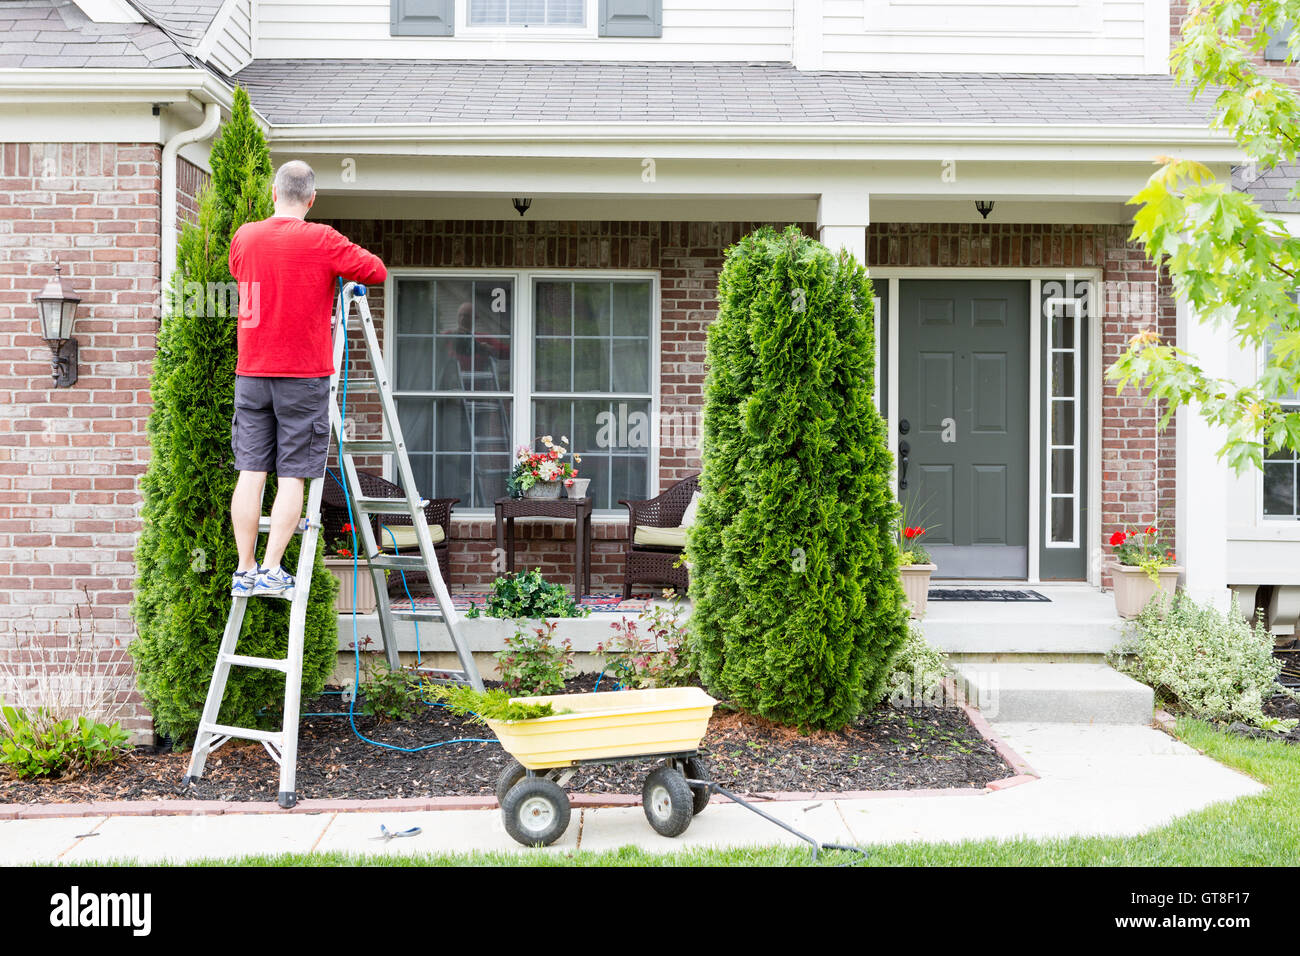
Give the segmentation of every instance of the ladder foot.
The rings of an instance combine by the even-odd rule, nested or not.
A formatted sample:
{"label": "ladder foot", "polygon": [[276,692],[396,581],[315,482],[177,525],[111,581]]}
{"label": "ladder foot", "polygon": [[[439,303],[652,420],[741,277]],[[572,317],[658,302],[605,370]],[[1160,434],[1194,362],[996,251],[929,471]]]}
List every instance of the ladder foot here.
{"label": "ladder foot", "polygon": [[198,778],[195,776],[187,774],[182,778],[181,785],[182,788],[187,788],[193,784]]}
{"label": "ladder foot", "polygon": [[278,805],[284,809],[291,809],[298,803],[298,797],[295,791],[281,791],[278,796]]}

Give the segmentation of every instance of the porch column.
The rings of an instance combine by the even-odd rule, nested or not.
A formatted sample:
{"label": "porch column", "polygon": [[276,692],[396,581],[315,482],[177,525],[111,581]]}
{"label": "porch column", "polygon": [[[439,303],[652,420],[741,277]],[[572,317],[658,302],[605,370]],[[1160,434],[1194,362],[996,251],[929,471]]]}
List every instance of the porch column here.
{"label": "porch column", "polygon": [[843,246],[862,264],[866,265],[866,241],[865,230],[870,221],[869,212],[870,198],[868,193],[864,190],[827,193],[821,194],[818,202],[817,223],[819,240],[835,253]]}
{"label": "porch column", "polygon": [[[1196,408],[1183,407],[1177,411],[1176,478],[1176,562],[1184,567],[1183,585],[1191,597],[1200,602],[1211,602],[1224,610],[1231,605],[1228,588],[1227,541],[1228,466],[1218,460],[1216,453],[1224,441],[1224,431],[1205,422]],[[1177,303],[1177,342],[1180,347],[1195,355],[1207,374],[1217,376],[1226,374],[1228,364],[1224,344],[1211,326],[1198,320],[1187,303],[1179,299]]]}

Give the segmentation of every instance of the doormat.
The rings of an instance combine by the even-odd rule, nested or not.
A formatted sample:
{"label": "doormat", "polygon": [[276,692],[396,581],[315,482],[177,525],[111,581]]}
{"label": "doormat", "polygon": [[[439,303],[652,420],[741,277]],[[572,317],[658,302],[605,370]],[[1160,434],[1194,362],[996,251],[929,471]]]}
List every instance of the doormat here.
{"label": "doormat", "polygon": [[[614,613],[639,612],[648,608],[652,601],[647,598],[633,598],[623,601],[620,592],[611,593],[594,593],[586,595],[578,602],[580,606],[594,612],[609,612]],[[468,592],[452,592],[451,596],[455,609],[463,614],[473,606],[478,608],[480,612],[485,612],[489,591],[470,591]],[[416,595],[413,601],[416,609],[437,608],[436,598],[431,595]],[[393,610],[410,610],[412,602],[403,599],[390,602]]]}
{"label": "doormat", "polygon": [[971,588],[953,589],[933,588],[928,591],[928,600],[935,601],[1007,602],[1050,602],[1051,599],[1036,591],[1024,589],[975,589]]}

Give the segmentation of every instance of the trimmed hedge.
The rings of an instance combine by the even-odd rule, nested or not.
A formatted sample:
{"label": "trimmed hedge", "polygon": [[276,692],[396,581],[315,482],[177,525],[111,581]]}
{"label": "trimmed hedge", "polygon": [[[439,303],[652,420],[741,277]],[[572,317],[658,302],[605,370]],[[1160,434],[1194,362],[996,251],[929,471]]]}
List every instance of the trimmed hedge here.
{"label": "trimmed hedge", "polygon": [[[178,245],[178,262],[159,335],[151,383],[153,406],[148,424],[152,455],[142,482],[143,528],[136,550],[137,578],[133,612],[139,634],[130,646],[136,665],[138,686],[159,730],[179,742],[193,741],[231,602],[229,581],[238,561],[228,507],[236,479],[231,448],[237,313],[228,261],[229,242],[238,225],[270,215],[271,162],[265,139],[253,119],[246,91],[236,89],[231,118],[223,127],[211,150],[212,181],[199,197],[199,223],[185,225]],[[333,669],[337,652],[337,620],[333,605],[337,585],[319,555],[312,575],[307,617],[303,679],[304,698],[318,693]],[[220,714],[223,723],[247,726],[274,726],[283,703],[283,676],[273,671],[233,668]],[[286,656],[289,601],[257,600],[248,604],[238,651],[252,656]],[[295,537],[286,554],[285,565],[296,566],[300,538]]]}
{"label": "trimmed hedge", "polygon": [[708,372],[705,386],[702,502],[687,544],[692,573],[692,639],[706,686],[744,709],[776,721],[805,728],[840,728],[885,694],[890,662],[907,635],[907,614],[897,571],[897,504],[891,488],[892,462],[883,421],[874,406],[873,291],[862,266],[844,251],[837,255],[792,227],[780,234],[766,226],[729,248],[719,284],[720,311],[708,335]]}

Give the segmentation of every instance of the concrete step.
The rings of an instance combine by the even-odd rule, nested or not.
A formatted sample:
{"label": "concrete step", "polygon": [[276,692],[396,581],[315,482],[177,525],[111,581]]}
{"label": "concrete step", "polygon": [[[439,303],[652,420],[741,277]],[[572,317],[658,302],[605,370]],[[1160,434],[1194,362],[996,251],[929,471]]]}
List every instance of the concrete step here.
{"label": "concrete step", "polygon": [[1102,664],[1076,663],[988,663],[966,662],[955,665],[958,684],[971,702],[990,720],[1017,722],[1126,724],[1147,725],[1152,719],[1154,702],[1152,689]]}
{"label": "concrete step", "polygon": [[[1116,615],[1112,596],[1084,586],[1052,585],[1015,585],[1032,589],[1051,598],[1046,602],[979,602],[931,601],[921,625],[928,643],[950,654],[1073,655],[1105,655],[1122,640],[1124,624]],[[936,582],[933,586],[948,586],[943,582]]]}

